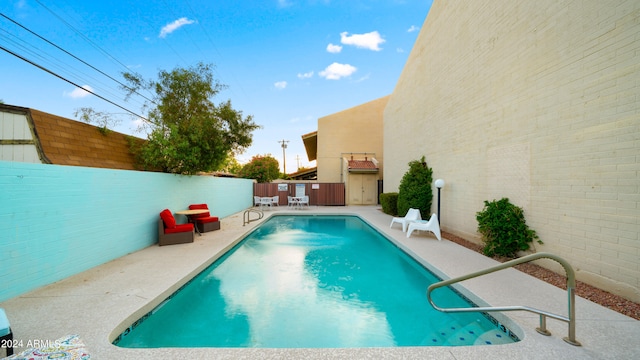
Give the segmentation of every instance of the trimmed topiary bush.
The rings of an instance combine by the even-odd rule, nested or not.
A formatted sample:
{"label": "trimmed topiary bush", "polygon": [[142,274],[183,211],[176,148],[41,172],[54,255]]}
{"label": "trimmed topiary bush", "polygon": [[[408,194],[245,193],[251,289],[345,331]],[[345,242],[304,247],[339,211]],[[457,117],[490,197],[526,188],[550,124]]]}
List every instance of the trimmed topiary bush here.
{"label": "trimmed topiary bush", "polygon": [[484,201],[485,206],[482,211],[476,213],[476,218],[478,222],[478,231],[483,237],[484,246],[483,253],[488,256],[501,256],[513,258],[516,257],[518,251],[525,251],[530,249],[530,243],[534,240],[542,244],[534,230],[529,229],[525,221],[523,209],[510,203],[507,197],[497,201]]}
{"label": "trimmed topiary bush", "polygon": [[404,216],[410,208],[415,208],[420,210],[422,218],[429,219],[431,207],[433,197],[431,184],[432,182],[432,169],[427,166],[424,155],[420,160],[416,160],[409,162],[409,170],[404,175],[400,182],[399,189],[397,209],[400,216]]}
{"label": "trimmed topiary bush", "polygon": [[389,193],[384,193],[380,194],[380,203],[382,207],[383,212],[387,214],[395,216],[399,213],[397,211],[398,193],[396,192]]}

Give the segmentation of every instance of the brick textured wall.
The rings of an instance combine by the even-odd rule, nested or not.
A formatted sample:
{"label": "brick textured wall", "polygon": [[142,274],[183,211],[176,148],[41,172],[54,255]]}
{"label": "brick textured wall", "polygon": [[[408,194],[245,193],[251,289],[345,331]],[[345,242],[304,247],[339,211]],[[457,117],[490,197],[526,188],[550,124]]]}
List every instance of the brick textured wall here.
{"label": "brick textured wall", "polygon": [[134,157],[129,151],[129,143],[126,135],[112,131],[100,132],[97,127],[80,122],[31,109],[30,113],[34,123],[36,132],[45,155],[53,164],[131,170],[135,169]]}
{"label": "brick textured wall", "polygon": [[[436,178],[446,179],[441,201],[442,228],[467,238],[479,240],[475,215],[483,206],[483,201],[508,197],[524,209],[528,224],[536,230],[545,244],[535,246],[536,250],[555,253],[567,259],[577,271],[577,278],[640,302],[640,29],[640,3],[636,0],[449,1],[435,0],[387,107],[384,115],[385,192],[396,191],[408,162],[424,155]],[[557,270],[551,263],[542,263]]]}

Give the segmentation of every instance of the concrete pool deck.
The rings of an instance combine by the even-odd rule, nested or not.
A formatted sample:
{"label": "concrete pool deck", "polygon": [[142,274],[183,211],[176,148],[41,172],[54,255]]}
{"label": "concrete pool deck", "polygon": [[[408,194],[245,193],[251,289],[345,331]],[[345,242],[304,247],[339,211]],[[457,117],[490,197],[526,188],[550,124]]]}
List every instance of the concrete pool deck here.
{"label": "concrete pool deck", "polygon": [[[576,337],[583,345],[579,347],[569,345],[561,339],[567,335],[567,323],[547,318],[547,327],[553,335],[546,337],[534,330],[539,324],[539,315],[527,312],[513,312],[493,314],[520,336],[521,340],[515,344],[465,347],[414,347],[346,349],[272,349],[202,348],[124,349],[111,344],[112,340],[135,320],[139,318],[212,262],[217,254],[221,254],[239,239],[273,214],[353,214],[358,215],[410,253],[430,264],[439,275],[451,278],[493,266],[499,263],[445,239],[438,241],[432,234],[418,233],[407,239],[398,225],[388,228],[391,218],[375,206],[313,207],[307,210],[289,210],[285,207],[265,211],[265,219],[243,226],[242,212],[223,219],[221,230],[198,235],[194,243],[160,247],[152,246],[55,283],[0,303],[10,320],[15,340],[30,341],[51,341],[70,334],[78,334],[94,359],[176,359],[180,358],[215,359],[359,359],[363,358],[434,359],[635,359],[640,358],[640,322],[576,296]],[[493,305],[524,305],[562,315],[567,313],[567,296],[565,291],[514,269],[506,269],[493,274],[463,282],[462,286],[484,302]],[[17,348],[16,353],[25,349]]]}

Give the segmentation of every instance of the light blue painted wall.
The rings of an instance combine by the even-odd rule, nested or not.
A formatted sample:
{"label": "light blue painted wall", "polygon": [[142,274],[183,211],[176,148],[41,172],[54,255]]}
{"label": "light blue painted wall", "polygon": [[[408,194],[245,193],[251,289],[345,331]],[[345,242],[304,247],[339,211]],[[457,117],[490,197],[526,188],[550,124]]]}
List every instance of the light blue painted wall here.
{"label": "light blue painted wall", "polygon": [[[0,161],[0,302],[157,243],[157,221],[160,211],[167,207],[173,212],[185,209],[192,203],[207,203],[213,215],[220,217],[223,226],[225,217],[252,206],[253,180],[199,176],[183,176],[159,173],[11,162]],[[186,218],[178,217],[178,222],[185,222]]]}

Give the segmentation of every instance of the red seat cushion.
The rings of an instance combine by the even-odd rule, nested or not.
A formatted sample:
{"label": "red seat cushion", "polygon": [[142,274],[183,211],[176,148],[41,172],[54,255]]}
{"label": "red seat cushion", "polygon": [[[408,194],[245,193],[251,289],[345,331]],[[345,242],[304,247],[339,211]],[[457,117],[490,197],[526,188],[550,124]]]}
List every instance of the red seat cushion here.
{"label": "red seat cushion", "polygon": [[[207,204],[191,204],[193,205],[189,205],[189,209],[194,210],[199,210],[204,209],[208,210],[208,208]],[[210,212],[204,212],[206,213],[192,215],[193,220],[200,220],[201,218],[205,218],[210,216]]]}
{"label": "red seat cushion", "polygon": [[219,221],[219,218],[217,217],[213,217],[210,216],[206,217],[194,219],[198,222],[203,223],[205,223],[215,222]]}
{"label": "red seat cushion", "polygon": [[172,229],[176,227],[176,222],[170,210],[166,209],[160,213],[160,216],[164,223],[165,228],[168,229]]}
{"label": "red seat cushion", "polygon": [[186,232],[190,232],[194,231],[194,227],[192,223],[188,223],[186,224],[179,224],[174,228],[168,229],[170,228],[165,228],[165,234],[175,233]]}

